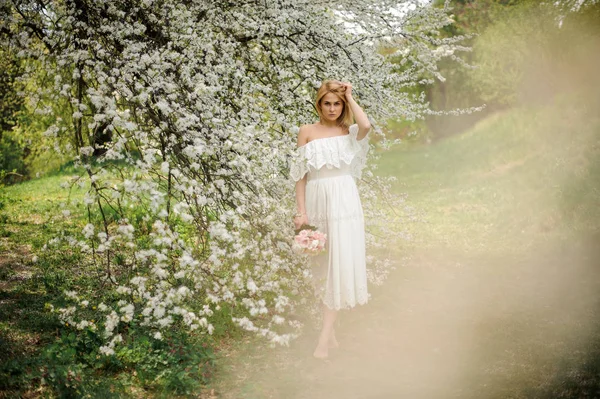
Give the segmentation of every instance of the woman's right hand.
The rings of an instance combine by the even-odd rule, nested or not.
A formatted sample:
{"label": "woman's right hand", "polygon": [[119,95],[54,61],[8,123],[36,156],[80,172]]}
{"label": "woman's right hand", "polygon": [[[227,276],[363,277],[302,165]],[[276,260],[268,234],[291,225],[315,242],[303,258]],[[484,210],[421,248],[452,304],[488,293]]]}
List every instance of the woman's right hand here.
{"label": "woman's right hand", "polygon": [[308,224],[308,219],[306,215],[304,214],[300,216],[296,216],[294,219],[295,228],[296,230],[300,228],[302,225],[307,224]]}

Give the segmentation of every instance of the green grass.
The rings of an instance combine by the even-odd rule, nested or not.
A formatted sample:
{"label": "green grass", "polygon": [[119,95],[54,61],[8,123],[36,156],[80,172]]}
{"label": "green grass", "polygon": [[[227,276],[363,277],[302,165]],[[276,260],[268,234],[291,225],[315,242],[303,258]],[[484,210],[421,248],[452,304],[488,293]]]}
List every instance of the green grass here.
{"label": "green grass", "polygon": [[[69,279],[67,270],[60,270],[60,266],[50,270],[44,266],[33,262],[33,258],[45,244],[62,230],[71,231],[80,227],[81,219],[76,216],[66,219],[61,212],[61,203],[83,195],[77,191],[71,192],[60,187],[61,183],[67,181],[74,172],[73,168],[68,167],[63,170],[42,178],[32,180],[0,189],[0,356],[3,360],[0,382],[7,396],[20,394],[33,395],[32,391],[37,388],[32,386],[30,392],[12,389],[29,383],[27,375],[32,374],[39,365],[36,360],[41,349],[51,344],[55,339],[60,328],[54,317],[45,308],[45,304],[55,299],[55,293],[48,292],[46,288],[49,284],[56,286]],[[40,389],[36,395],[48,394],[45,389]]]}
{"label": "green grass", "polygon": [[69,190],[61,187],[61,183],[68,182],[70,177],[76,173],[71,167],[43,178],[35,179],[16,185],[4,187],[0,190],[0,236],[10,239],[1,241],[0,251],[9,252],[14,245],[23,246],[28,250],[38,249],[46,243],[56,232],[58,228],[67,230],[80,221],[81,215],[74,214],[75,218],[64,219],[61,212],[61,205],[69,200],[80,199],[83,195],[83,190],[76,188]]}
{"label": "green grass", "polygon": [[584,232],[597,232],[600,214],[598,185],[589,183],[600,181],[600,120],[594,116],[594,105],[572,95],[547,107],[518,109],[495,115],[481,122],[474,128],[465,133],[428,146],[405,146],[384,155],[379,163],[379,174],[397,176],[396,190],[408,193],[411,205],[425,212],[427,224],[410,226],[420,246],[441,243],[468,251],[491,250],[492,244],[501,251],[511,248],[527,249],[539,241],[563,238]]}

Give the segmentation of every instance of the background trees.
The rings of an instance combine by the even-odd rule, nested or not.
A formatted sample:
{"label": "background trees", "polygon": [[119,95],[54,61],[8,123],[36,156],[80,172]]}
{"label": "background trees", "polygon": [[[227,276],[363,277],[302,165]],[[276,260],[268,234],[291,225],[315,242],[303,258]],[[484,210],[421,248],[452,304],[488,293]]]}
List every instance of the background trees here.
{"label": "background trees", "polygon": [[436,116],[428,118],[427,124],[433,138],[439,138],[458,133],[490,113],[542,99],[548,100],[574,82],[569,83],[569,79],[593,79],[593,71],[585,68],[594,63],[582,59],[581,49],[588,48],[597,31],[598,5],[595,1],[581,2],[577,8],[573,3],[565,2],[553,4],[524,0],[501,1],[493,0],[453,2],[453,12],[455,23],[444,28],[445,34],[478,34],[467,41],[473,50],[460,56],[475,69],[461,68],[451,59],[443,60],[440,65],[441,72],[447,79],[443,82],[438,82],[426,89],[433,108],[442,110],[486,104],[486,108],[483,112],[459,116]]}
{"label": "background trees", "polygon": [[0,162],[0,180],[5,180],[9,182],[19,181],[19,177],[26,173],[23,159],[26,155],[23,148],[17,140],[11,135],[4,133],[10,131],[15,125],[17,121],[17,115],[24,108],[23,99],[18,93],[19,89],[16,79],[20,73],[20,66],[16,57],[9,49],[0,49]]}

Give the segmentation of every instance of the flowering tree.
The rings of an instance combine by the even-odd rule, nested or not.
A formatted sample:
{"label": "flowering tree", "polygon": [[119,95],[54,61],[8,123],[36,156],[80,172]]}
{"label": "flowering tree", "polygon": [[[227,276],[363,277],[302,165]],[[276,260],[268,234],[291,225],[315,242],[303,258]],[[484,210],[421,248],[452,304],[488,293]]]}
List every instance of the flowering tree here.
{"label": "flowering tree", "polygon": [[600,0],[554,0],[552,4],[557,10],[557,16],[558,26],[562,27],[565,17],[570,13],[576,13],[582,10],[600,3]]}
{"label": "flowering tree", "polygon": [[[448,4],[436,9],[421,1],[377,1],[341,0],[333,9],[316,0],[225,1],[217,0],[122,0],[16,0],[2,5],[2,44],[19,50],[19,57],[36,59],[49,83],[28,96],[44,112],[51,113],[53,104],[67,104],[71,114],[57,120],[45,134],[63,144],[65,134],[71,139],[61,150],[73,150],[85,173],[72,181],[88,190],[83,201],[90,220],[79,236],[58,238],[47,247],[63,242],[90,256],[104,287],[101,293],[67,292],[76,305],[56,309],[64,323],[101,333],[106,341],[101,351],[110,355],[121,340],[122,326],[137,320],[159,340],[167,330],[179,325],[212,333],[212,317],[226,308],[235,324],[285,345],[301,324],[286,315],[304,300],[309,271],[290,247],[293,185],[287,175],[288,161],[294,149],[296,127],[316,118],[312,103],[313,90],[326,77],[351,81],[362,106],[367,109],[383,145],[387,145],[381,125],[390,117],[417,119],[430,112],[423,95],[410,96],[405,88],[439,79],[436,62],[461,50],[462,37],[440,38],[438,30],[453,21],[447,16]],[[388,193],[388,181],[367,172],[360,186],[364,200],[369,246],[373,254],[397,234],[381,221],[391,219],[381,203],[399,201]],[[372,256],[371,280],[380,283],[391,265],[388,259]],[[94,300],[100,315],[94,322],[80,311],[91,307]],[[399,50],[381,55],[376,48],[388,46]],[[402,55],[401,65],[389,63],[387,57]]]}
{"label": "flowering tree", "polygon": [[577,12],[583,8],[591,6],[598,3],[600,0],[556,0],[553,4],[560,8],[564,10],[572,12]]}

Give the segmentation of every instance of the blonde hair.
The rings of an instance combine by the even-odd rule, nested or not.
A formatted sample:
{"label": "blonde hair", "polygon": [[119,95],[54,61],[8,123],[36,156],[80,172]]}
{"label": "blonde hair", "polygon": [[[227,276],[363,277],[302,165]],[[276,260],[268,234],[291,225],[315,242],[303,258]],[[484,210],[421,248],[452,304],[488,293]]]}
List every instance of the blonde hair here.
{"label": "blonde hair", "polygon": [[349,104],[348,103],[345,96],[345,86],[340,82],[336,80],[324,80],[317,92],[315,106],[320,118],[324,118],[323,115],[321,103],[322,98],[328,93],[333,93],[341,100],[344,106],[342,112],[338,118],[337,121],[338,126],[342,126],[349,127],[353,122],[353,114]]}

